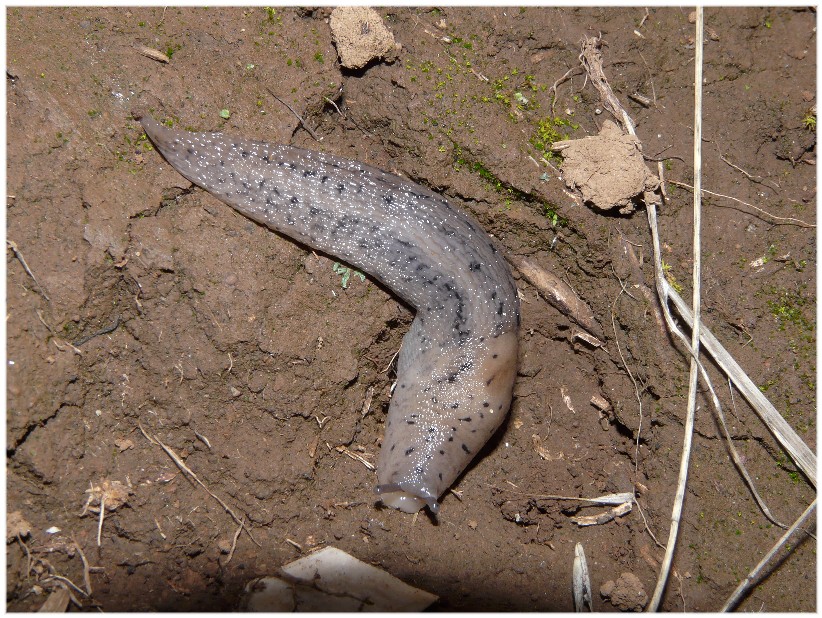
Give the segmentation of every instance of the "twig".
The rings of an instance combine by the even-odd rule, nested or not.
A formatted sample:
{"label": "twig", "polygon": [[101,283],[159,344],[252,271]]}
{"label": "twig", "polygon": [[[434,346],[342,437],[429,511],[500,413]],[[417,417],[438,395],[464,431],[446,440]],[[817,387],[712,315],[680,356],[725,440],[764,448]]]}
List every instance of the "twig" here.
{"label": "twig", "polygon": [[30,576],[33,562],[32,556],[26,544],[23,540],[21,535],[19,532],[16,536],[18,543],[21,545],[25,552],[27,557],[27,562],[26,577]]}
{"label": "twig", "polygon": [[657,546],[663,549],[666,547],[663,544],[659,542],[649,526],[646,518],[639,501],[635,499],[634,501],[638,508],[640,514],[643,520],[643,522],[647,531]]}
{"label": "twig", "polygon": [[771,560],[776,554],[805,523],[809,521],[816,509],[817,500],[814,500],[792,526],[785,533],[774,546],[739,585],[726,602],[720,611],[725,612],[733,610],[742,599],[755,584],[766,567]]}
{"label": "twig", "polygon": [[37,286],[45,299],[50,302],[50,298],[36,278],[27,263],[15,242],[7,239],[7,245],[13,252],[15,256],[20,262],[26,272],[31,278]]}
{"label": "twig", "polygon": [[571,67],[563,76],[556,80],[548,91],[548,93],[553,92],[551,108],[551,116],[555,116],[554,111],[556,101],[558,97],[557,87],[572,77],[572,74],[580,70],[579,67]]}
{"label": "twig", "polygon": [[600,50],[603,40],[599,37],[586,38],[583,41],[579,59],[586,72],[590,77],[592,84],[599,93],[605,108],[612,114],[628,133],[635,136],[636,134],[634,122],[614,94],[605,77],[602,67],[602,58]]}
{"label": "twig", "polygon": [[92,589],[90,579],[90,568],[87,560],[85,555],[77,541],[73,540],[74,546],[80,557],[83,564],[83,573],[85,586],[87,594],[90,598],[92,595]]}
{"label": "twig", "polygon": [[203,488],[210,496],[214,498],[233,519],[240,525],[241,525],[251,539],[258,547],[261,546],[252,535],[250,530],[243,519],[239,518],[229,506],[220,498],[209,489],[199,478],[179,457],[171,448],[167,446],[155,435],[150,436],[143,428],[141,424],[138,424],[139,429],[149,442],[160,446],[179,468],[182,471]]}
{"label": "twig", "polygon": [[485,483],[487,486],[498,491],[503,491],[537,499],[548,499],[564,501],[576,501],[599,505],[618,505],[630,502],[635,501],[632,492],[626,492],[618,494],[609,494],[592,498],[587,498],[576,496],[568,496],[549,494],[538,494],[509,489]]}
{"label": "twig", "polygon": [[[44,583],[53,580],[64,583],[76,591],[85,596],[90,596],[85,593],[85,591],[79,587],[66,577],[52,573],[42,580],[40,580]],[[75,605],[76,603],[79,607],[81,604],[75,600]]]}
{"label": "twig", "polygon": [[[789,217],[780,217],[772,214],[754,205],[734,197],[702,189],[702,193],[705,194],[728,199],[754,209],[760,213],[775,220],[774,223],[778,225],[795,225],[807,228],[816,228],[817,226],[795,218]],[[694,191],[694,187],[682,182],[670,180],[668,182],[674,185]]]}
{"label": "twig", "polygon": [[238,527],[233,536],[232,544],[226,560],[224,564],[228,564],[231,560],[235,551],[238,539],[243,529],[244,524],[241,522]]}
{"label": "twig", "polygon": [[282,104],[288,108],[295,116],[306,131],[319,143],[323,138],[317,136],[317,134],[312,130],[301,116],[286,102],[274,93],[270,88],[265,88],[269,93]]}

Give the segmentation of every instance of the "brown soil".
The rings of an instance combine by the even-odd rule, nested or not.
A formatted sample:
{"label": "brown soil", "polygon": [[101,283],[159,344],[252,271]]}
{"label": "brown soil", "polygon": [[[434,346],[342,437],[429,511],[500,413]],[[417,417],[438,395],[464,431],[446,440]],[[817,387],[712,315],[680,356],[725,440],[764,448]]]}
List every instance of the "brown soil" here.
{"label": "brown soil", "polygon": [[[575,204],[531,142],[540,121],[551,116],[550,86],[578,62],[580,39],[600,33],[607,42],[605,73],[634,118],[646,155],[666,158],[665,179],[692,183],[693,26],[685,9],[651,9],[624,9],[380,9],[401,48],[395,61],[341,73],[328,29],[328,10],[8,8],[8,233],[42,287],[37,286],[12,251],[7,251],[7,506],[31,524],[32,571],[19,541],[7,545],[8,609],[35,610],[44,601],[45,567],[83,586],[79,545],[90,563],[93,598],[81,602],[107,610],[232,610],[245,583],[291,560],[314,547],[333,545],[440,596],[439,610],[569,610],[574,545],[585,545],[597,609],[614,609],[597,591],[625,571],[637,576],[650,596],[662,554],[644,526],[665,542],[678,465],[687,391],[687,359],[662,331],[641,286],[652,284],[649,232],[644,213],[603,215]],[[364,161],[424,183],[475,215],[505,249],[558,273],[590,304],[605,333],[605,349],[592,349],[572,337],[576,327],[519,278],[523,299],[520,366],[511,417],[442,504],[439,523],[375,506],[375,475],[336,446],[376,461],[393,376],[388,367],[413,316],[387,289],[353,276],[345,290],[331,260],[252,223],[180,177],[148,145],[128,111],[139,105],[188,129],[213,130],[322,150]],[[804,125],[816,91],[815,11],[759,8],[706,11],[704,107],[704,187],[783,216],[815,223],[815,133]],[[815,450],[815,229],[782,224],[737,202],[709,197],[703,206],[703,320]],[[715,610],[782,533],[762,516],[731,462],[705,399],[701,396],[683,526],[664,609]],[[732,402],[723,378],[713,372],[737,445],[777,518],[792,523],[815,493],[738,394]],[[812,611],[816,608],[815,542],[807,538],[743,604],[744,610]],[[669,273],[690,293],[691,193],[670,184],[660,226]],[[594,135],[604,121],[594,89],[578,74],[559,86],[555,113],[575,125],[557,128],[562,137]],[[568,517],[599,510],[539,497],[546,494],[590,496],[637,487],[641,509],[606,525],[578,528]],[[230,562],[226,553],[238,525],[214,499],[182,475],[166,453],[142,435],[139,425],[176,452],[209,488],[247,522],[257,543],[241,533]],[[106,481],[130,487],[127,503],[106,515],[97,548],[97,506],[81,517],[91,488]],[[288,101],[322,139],[318,144],[270,91]],[[137,44],[172,53],[168,65],[139,54]],[[641,445],[635,461],[639,410],[629,369],[642,391]],[[615,410],[604,418],[588,401],[603,395]],[[118,328],[77,345],[80,355],[66,346],[116,323]],[[533,447],[535,434],[552,458],[546,461]],[[652,100],[647,108],[628,98],[636,92]],[[374,392],[368,414],[361,413],[368,392]]]}

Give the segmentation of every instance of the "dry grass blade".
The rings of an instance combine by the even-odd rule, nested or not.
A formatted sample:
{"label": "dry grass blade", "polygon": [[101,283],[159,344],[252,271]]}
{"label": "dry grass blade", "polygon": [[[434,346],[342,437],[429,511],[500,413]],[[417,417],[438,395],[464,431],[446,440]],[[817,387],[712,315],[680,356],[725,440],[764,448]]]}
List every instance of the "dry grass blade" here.
{"label": "dry grass blade", "polygon": [[592,602],[591,586],[588,568],[583,546],[579,543],[577,543],[574,550],[575,555],[573,563],[573,588],[575,608],[576,612],[593,611]]}
{"label": "dry grass blade", "polygon": [[816,508],[816,499],[812,504],[807,508],[796,522],[791,527],[779,540],[760,562],[739,585],[726,602],[720,611],[724,612],[728,612],[734,609],[756,583],[758,583],[760,577],[769,563],[782,547],[784,547],[794,534],[807,523],[815,512]]}
{"label": "dry grass blade", "polygon": [[232,518],[245,530],[249,537],[257,546],[261,546],[252,535],[250,530],[245,523],[243,519],[239,518],[229,506],[219,497],[210,490],[199,478],[179,457],[171,448],[166,445],[155,436],[149,435],[139,424],[139,429],[149,442],[160,446],[181,471],[203,488],[211,497],[215,499]]}
{"label": "dry grass blade", "polygon": [[[706,327],[701,330],[701,342],[722,370],[732,381],[766,425],[783,448],[815,488],[816,486],[816,456],[764,395],[717,339]],[[665,298],[670,298],[684,322],[689,325],[693,322],[690,308],[673,288],[663,278],[662,284],[665,289]],[[649,208],[649,219],[652,214]]]}

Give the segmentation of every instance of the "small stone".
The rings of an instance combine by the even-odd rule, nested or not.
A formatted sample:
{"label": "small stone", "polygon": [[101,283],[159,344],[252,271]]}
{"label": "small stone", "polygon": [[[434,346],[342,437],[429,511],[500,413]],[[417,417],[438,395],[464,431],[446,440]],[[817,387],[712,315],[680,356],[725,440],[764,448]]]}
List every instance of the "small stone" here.
{"label": "small stone", "polygon": [[232,397],[238,397],[241,395],[241,391],[235,387],[234,386],[230,386],[230,393]]}

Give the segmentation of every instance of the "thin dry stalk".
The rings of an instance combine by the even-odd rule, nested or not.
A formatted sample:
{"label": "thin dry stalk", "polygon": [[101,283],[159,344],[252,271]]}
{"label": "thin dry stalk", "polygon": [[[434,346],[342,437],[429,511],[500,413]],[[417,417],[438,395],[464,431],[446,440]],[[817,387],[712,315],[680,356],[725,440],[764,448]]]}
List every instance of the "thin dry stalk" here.
{"label": "thin dry stalk", "polygon": [[100,497],[100,510],[98,523],[97,538],[97,546],[100,547],[101,545],[101,539],[102,529],[104,521],[105,515],[105,495],[103,492]]}
{"label": "thin dry stalk", "polygon": [[[778,413],[708,330],[702,327],[699,338],[718,363],[731,376],[727,368],[735,369],[735,377],[746,386],[737,385],[784,446],[784,439],[790,444],[786,448],[798,464],[815,486],[815,456]],[[680,314],[691,324],[690,309],[665,280],[661,269],[659,239],[656,224],[655,203],[646,196],[649,222],[654,240],[654,250],[656,285],[663,309],[666,323],[671,332],[679,338],[694,360],[707,386],[727,439],[732,456],[766,516],[779,525],[758,495],[751,479],[741,462],[730,439],[721,406],[704,367],[694,354],[688,341],[675,324],[668,308],[668,298],[673,300]],[[635,135],[634,125],[630,117],[613,94],[601,69],[601,57],[597,52],[598,40],[590,39],[585,41],[595,53],[588,53],[588,63],[581,54],[581,60],[586,69],[591,65],[597,72],[596,79],[591,80],[600,91],[604,101],[610,102],[607,106],[628,133]],[[809,226],[798,220],[792,220],[796,224]],[[709,193],[703,189],[700,194]]]}
{"label": "thin dry stalk", "polygon": [[266,88],[269,93],[282,104],[290,110],[299,121],[305,130],[318,142],[319,142],[323,139],[317,135],[305,121],[288,103],[278,96],[270,89]]}
{"label": "thin dry stalk", "polygon": [[637,382],[632,373],[622,353],[616,328],[615,320],[616,314],[616,305],[620,297],[624,293],[633,298],[630,293],[626,290],[625,286],[616,274],[615,270],[612,265],[612,272],[617,279],[621,287],[620,292],[615,299],[612,305],[611,314],[611,321],[616,345],[621,361],[633,384],[635,391],[635,395],[638,402],[638,413],[639,417],[638,426],[635,442],[635,474],[638,472],[640,439],[643,419],[642,402]]}
{"label": "thin dry stalk", "polygon": [[236,547],[239,536],[243,530],[244,524],[241,522],[234,534],[231,547],[226,560],[224,564],[228,564],[231,560],[236,549]]}
{"label": "thin dry stalk", "polygon": [[555,81],[553,85],[549,88],[548,92],[551,97],[551,116],[555,115],[554,109],[558,96],[557,87],[569,79],[575,72],[579,71],[579,67],[572,67],[561,77]]}
{"label": "thin dry stalk", "polygon": [[[693,351],[686,337],[674,322],[668,304],[669,299],[674,301],[680,313],[685,312],[682,316],[689,325],[693,322],[689,308],[673,289],[665,278],[661,262],[657,257],[660,253],[658,228],[656,220],[656,210],[654,204],[648,204],[648,215],[654,249],[655,272],[658,295],[662,300],[662,310],[669,331],[677,337],[691,356],[695,358]],[[756,489],[754,482],[741,460],[731,438],[723,410],[704,365],[697,359],[697,364],[703,380],[709,391],[712,404],[727,442],[733,460],[765,516],[777,526],[785,528],[772,514]],[[735,364],[733,360],[721,347],[707,328],[701,328],[700,339],[705,346],[720,366],[724,368],[718,360],[719,356],[716,352],[716,345]],[[773,407],[740,368],[738,372],[773,410],[773,414],[780,419],[803,448],[810,453],[807,447]],[[736,375],[728,373],[729,378],[736,379]],[[815,464],[815,457],[811,452],[810,456]]]}
{"label": "thin dry stalk", "polygon": [[34,275],[15,242],[7,239],[7,244],[23,267],[25,271],[32,279],[45,299],[50,302],[50,298],[49,297]]}
{"label": "thin dry stalk", "polygon": [[[816,224],[811,224],[796,218],[788,217],[780,217],[772,214],[759,207],[734,197],[702,189],[701,192],[708,195],[724,198],[741,204],[748,207],[752,208],[761,214],[772,219],[774,224],[779,225],[794,225],[807,228],[815,228]],[[673,185],[693,191],[694,187],[685,183],[677,181],[668,181]]]}
{"label": "thin dry stalk", "polygon": [[675,550],[687,481],[693,434],[699,373],[698,365],[699,361],[701,306],[701,172],[702,108],[702,68],[704,35],[702,6],[696,8],[696,32],[694,138],[694,183],[695,187],[693,210],[693,320],[691,345],[692,353],[689,376],[689,388],[684,438],[679,475],[665,555],[648,611],[656,612],[661,601],[668,579]]}
{"label": "thin dry stalk", "polygon": [[754,586],[758,582],[761,575],[775,555],[785,546],[794,534],[802,528],[812,517],[816,509],[817,500],[814,500],[812,504],[808,507],[792,526],[785,533],[774,546],[741,583],[728,599],[720,611],[727,612],[732,611]]}
{"label": "thin dry stalk", "polygon": [[250,530],[245,523],[243,519],[239,518],[229,506],[219,497],[210,490],[199,478],[179,457],[171,448],[166,445],[154,435],[150,435],[143,429],[141,425],[138,425],[140,430],[146,439],[153,444],[160,446],[178,467],[181,471],[203,488],[206,492],[220,504],[223,508],[246,532],[251,539],[257,546],[261,546],[252,535]]}

